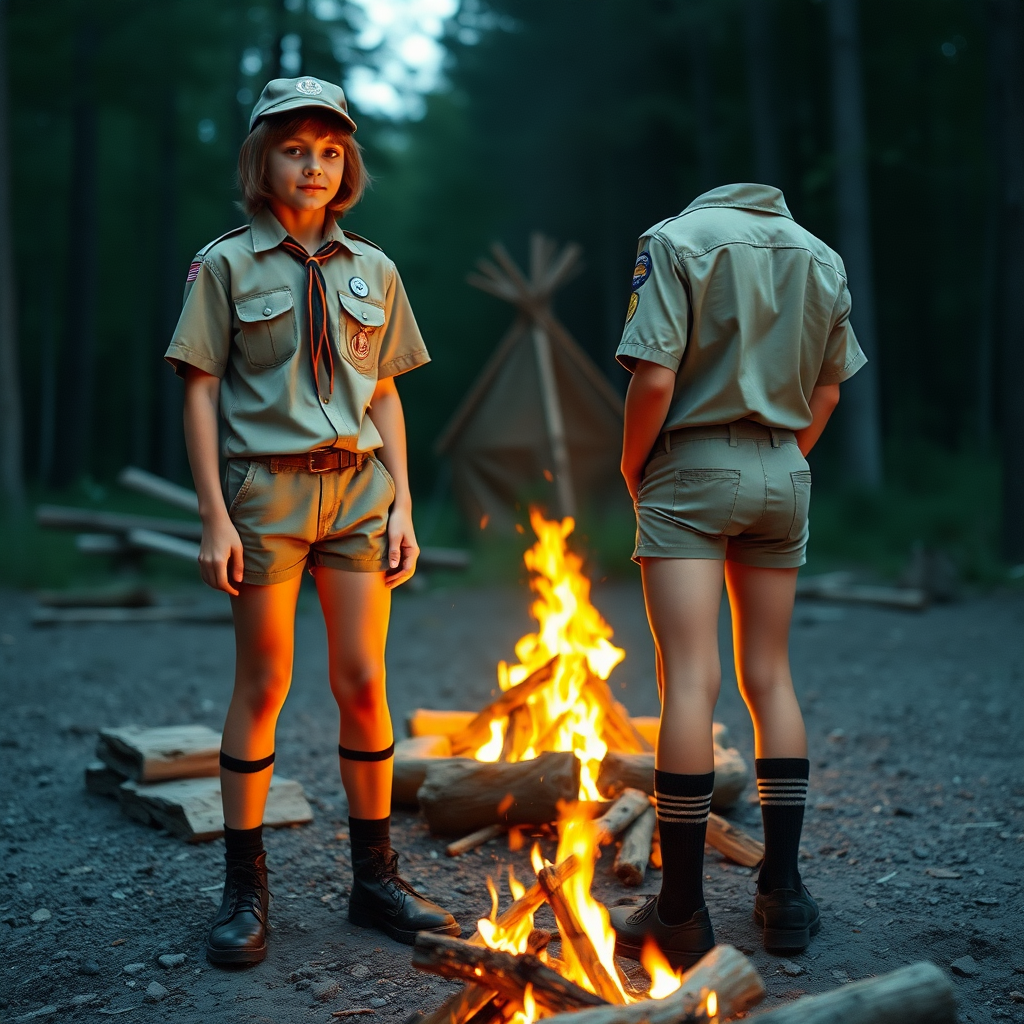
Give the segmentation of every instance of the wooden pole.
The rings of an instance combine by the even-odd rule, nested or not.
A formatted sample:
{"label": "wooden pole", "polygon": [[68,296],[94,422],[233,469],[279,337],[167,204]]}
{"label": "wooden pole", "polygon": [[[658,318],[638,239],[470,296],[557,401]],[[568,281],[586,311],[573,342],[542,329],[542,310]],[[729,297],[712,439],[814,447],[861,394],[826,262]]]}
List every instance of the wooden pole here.
{"label": "wooden pole", "polygon": [[534,324],[531,331],[534,346],[546,426],[551,452],[560,513],[563,517],[576,515],[576,503],[571,474],[570,460],[560,399],[558,393],[550,341],[546,332],[539,324]]}

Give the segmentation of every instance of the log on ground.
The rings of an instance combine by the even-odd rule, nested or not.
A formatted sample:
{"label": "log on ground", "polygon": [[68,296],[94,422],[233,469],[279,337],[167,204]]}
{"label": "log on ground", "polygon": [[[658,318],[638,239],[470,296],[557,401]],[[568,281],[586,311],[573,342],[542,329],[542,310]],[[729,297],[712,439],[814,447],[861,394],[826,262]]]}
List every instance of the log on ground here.
{"label": "log on ground", "polygon": [[434,835],[456,837],[491,824],[515,825],[540,824],[557,820],[559,806],[577,799],[579,785],[580,761],[570,752],[547,752],[532,760],[513,763],[486,763],[467,758],[436,759],[428,765],[425,780],[418,794],[419,805]]}
{"label": "log on ground", "polygon": [[145,783],[173,779],[218,776],[221,735],[206,726],[186,725],[154,728],[130,726],[100,730],[95,756],[126,778]]}
{"label": "log on ground", "polygon": [[626,788],[596,822],[601,834],[600,840],[603,844],[609,842],[629,827],[634,821],[651,808],[650,797],[640,789]]}
{"label": "log on ground", "polygon": [[719,1019],[726,1019],[755,1005],[764,999],[765,988],[756,969],[750,960],[732,946],[718,945],[683,976],[680,988],[662,1000],[644,1000],[624,1006],[609,1006],[579,1011],[571,1015],[557,1015],[549,1019],[554,1024],[677,1024],[696,1009],[712,989],[717,993]]}
{"label": "log on ground", "polygon": [[708,819],[706,842],[735,863],[752,868],[760,864],[764,857],[764,848],[763,844],[717,814],[711,813]]}
{"label": "log on ground", "polygon": [[449,756],[451,751],[449,738],[445,735],[423,735],[396,741],[393,765],[392,806],[413,809],[418,807],[417,794],[425,779],[428,766],[432,760]]}
{"label": "log on ground", "polygon": [[614,861],[614,872],[623,884],[630,887],[636,887],[643,883],[648,865],[651,858],[653,836],[656,824],[656,811],[650,805],[625,831],[620,849]]}
{"label": "log on ground", "polygon": [[956,1001],[953,986],[948,977],[931,962],[919,962],[881,976],[845,985],[827,993],[802,998],[757,1017],[759,1024],[866,1024],[956,1024]]}
{"label": "log on ground", "polygon": [[542,963],[536,956],[529,954],[518,955],[489,949],[458,939],[422,932],[416,937],[411,964],[417,969],[445,977],[465,980],[492,990],[503,998],[520,1005],[527,985],[531,985],[536,1003],[550,1013],[570,1012],[577,1009],[604,1005],[605,1001],[576,985]]}
{"label": "log on ground", "polygon": [[[654,791],[654,754],[625,754],[610,751],[603,760],[596,785],[602,796],[612,798],[627,787],[640,789],[653,796]],[[714,745],[715,771],[714,790],[712,796],[712,809],[725,811],[735,805],[747,784],[749,772],[746,762],[735,748],[725,748]]]}
{"label": "log on ground", "polygon": [[[193,842],[212,840],[223,835],[223,813],[219,778],[194,778],[168,781],[147,785],[128,780],[119,789],[118,796],[122,811],[129,817],[142,823],[164,828],[175,835]],[[263,824],[272,828],[307,823],[313,819],[312,811],[299,782],[274,776],[268,796]]]}
{"label": "log on ground", "polygon": [[484,845],[490,841],[506,834],[507,830],[504,825],[488,825],[460,839],[448,844],[446,848],[446,854],[450,857],[456,857]]}

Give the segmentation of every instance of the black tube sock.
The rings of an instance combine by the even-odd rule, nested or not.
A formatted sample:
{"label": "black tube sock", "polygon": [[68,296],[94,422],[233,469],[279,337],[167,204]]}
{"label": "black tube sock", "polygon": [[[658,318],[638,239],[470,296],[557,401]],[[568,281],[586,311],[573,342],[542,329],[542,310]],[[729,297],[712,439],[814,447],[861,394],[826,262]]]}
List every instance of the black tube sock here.
{"label": "black tube sock", "polygon": [[264,853],[263,838],[262,839],[263,828],[262,824],[253,828],[247,829],[235,829],[225,826],[224,831],[226,861],[233,862],[254,863],[260,854]]}
{"label": "black tube sock", "polygon": [[364,858],[374,849],[390,850],[390,816],[379,819],[365,819],[349,817],[349,833],[353,860]]}
{"label": "black tube sock", "polygon": [[697,775],[678,774],[655,770],[655,790],[663,863],[663,880],[658,902],[658,915],[664,923],[670,925],[682,924],[704,905],[703,880],[703,858],[707,821],[714,782],[714,772]]}
{"label": "black tube sock", "polygon": [[764,830],[765,856],[758,879],[758,890],[763,893],[782,888],[800,892],[802,886],[798,865],[799,848],[806,800],[809,772],[809,761],[804,758],[756,758],[755,765]]}

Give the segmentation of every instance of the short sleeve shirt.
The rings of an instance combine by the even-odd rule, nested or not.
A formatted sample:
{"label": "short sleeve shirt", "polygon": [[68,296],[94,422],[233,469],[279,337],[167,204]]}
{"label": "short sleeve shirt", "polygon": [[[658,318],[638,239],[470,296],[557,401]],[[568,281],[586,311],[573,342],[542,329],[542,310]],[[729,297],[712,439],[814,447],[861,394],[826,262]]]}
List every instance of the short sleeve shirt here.
{"label": "short sleeve shirt", "polygon": [[429,362],[429,357],[395,264],[373,243],[342,230],[331,218],[324,241],[338,240],[343,248],[321,264],[332,336],[334,383],[330,396],[322,400],[317,389],[308,334],[304,266],[279,246],[287,232],[267,208],[248,225],[220,238],[196,255],[189,270],[183,310],[165,356],[181,376],[187,363],[221,378],[222,455],[227,458],[300,453],[330,446],[366,453],[383,443],[367,411],[377,382]]}
{"label": "short sleeve shirt", "polygon": [[653,362],[677,372],[676,388],[664,428],[723,424],[749,418],[768,426],[798,430],[812,422],[809,400],[815,386],[843,382],[867,363],[850,323],[851,301],[842,260],[829,247],[794,222],[780,190],[763,185],[741,184],[718,188],[699,197],[679,215],[655,225],[640,238],[624,332],[616,355],[620,363],[632,372],[638,359]]}

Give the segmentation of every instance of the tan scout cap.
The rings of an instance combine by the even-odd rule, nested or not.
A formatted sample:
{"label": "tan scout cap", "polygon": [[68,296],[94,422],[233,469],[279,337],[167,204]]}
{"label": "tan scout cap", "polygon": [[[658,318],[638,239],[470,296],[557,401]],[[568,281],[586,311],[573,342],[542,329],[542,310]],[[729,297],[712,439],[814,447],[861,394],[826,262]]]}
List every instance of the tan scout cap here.
{"label": "tan scout cap", "polygon": [[293,79],[272,79],[264,88],[251,114],[249,126],[250,133],[261,118],[301,108],[315,107],[324,108],[336,114],[355,132],[356,124],[349,114],[346,98],[341,87],[313,77],[304,77]]}

